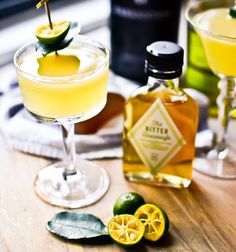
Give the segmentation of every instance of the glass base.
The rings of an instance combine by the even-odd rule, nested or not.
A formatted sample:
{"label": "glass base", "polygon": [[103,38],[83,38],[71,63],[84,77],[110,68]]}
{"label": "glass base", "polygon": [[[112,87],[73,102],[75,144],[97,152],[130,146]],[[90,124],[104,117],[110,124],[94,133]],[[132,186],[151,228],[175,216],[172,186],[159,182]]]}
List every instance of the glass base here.
{"label": "glass base", "polygon": [[222,179],[236,179],[236,164],[235,160],[230,159],[228,156],[224,159],[223,159],[212,158],[207,156],[205,157],[196,157],[193,163],[193,166],[195,170],[204,174],[210,176]]}
{"label": "glass base", "polygon": [[[223,179],[236,179],[236,143],[235,139],[234,134],[235,125],[231,123],[229,130],[231,133],[231,137],[226,139],[227,142],[220,145],[216,144],[217,135],[209,129],[203,131],[197,134],[195,145],[196,147],[196,157],[193,163],[193,166],[195,170],[204,174],[210,176]],[[215,121],[210,121],[211,125],[214,130],[217,131],[217,129],[213,127]]]}
{"label": "glass base", "polygon": [[97,166],[91,162],[84,160],[77,160],[76,164],[75,164],[77,172],[73,174],[65,176],[64,173],[65,168],[63,162],[58,162],[51,165],[41,170],[37,176],[35,182],[35,190],[37,195],[46,202],[52,205],[68,208],[78,208],[90,205],[94,203],[100,199],[104,195],[108,189],[110,181],[107,173],[105,169]]}

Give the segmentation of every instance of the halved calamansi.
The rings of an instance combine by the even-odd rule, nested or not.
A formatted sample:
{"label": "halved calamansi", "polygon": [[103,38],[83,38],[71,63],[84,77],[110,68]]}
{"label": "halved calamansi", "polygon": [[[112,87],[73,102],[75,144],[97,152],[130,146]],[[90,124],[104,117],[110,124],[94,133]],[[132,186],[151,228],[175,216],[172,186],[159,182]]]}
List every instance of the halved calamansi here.
{"label": "halved calamansi", "polygon": [[148,240],[153,241],[157,241],[167,233],[169,226],[169,220],[167,214],[162,209],[157,206],[153,204],[144,204],[136,210],[135,214],[134,214],[136,218],[138,218],[143,224],[145,228],[144,237]]}
{"label": "halved calamansi", "polygon": [[144,232],[144,226],[141,221],[134,216],[132,215],[127,214],[123,214],[121,215],[117,215],[111,219],[111,220],[108,225],[108,230],[110,235],[113,240],[120,244],[127,246],[131,246],[136,244],[142,239]]}
{"label": "halved calamansi", "polygon": [[66,21],[61,21],[59,22],[54,22],[52,23],[53,29],[51,29],[49,24],[41,26],[36,31],[36,37],[43,43],[47,45],[54,45],[58,44],[62,42],[66,36],[69,30],[70,26],[70,22]]}

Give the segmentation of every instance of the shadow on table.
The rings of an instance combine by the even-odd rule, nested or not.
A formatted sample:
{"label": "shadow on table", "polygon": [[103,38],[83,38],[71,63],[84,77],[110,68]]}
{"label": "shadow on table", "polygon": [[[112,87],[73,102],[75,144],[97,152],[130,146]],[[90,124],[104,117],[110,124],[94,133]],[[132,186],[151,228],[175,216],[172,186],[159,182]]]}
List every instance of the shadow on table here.
{"label": "shadow on table", "polygon": [[147,240],[146,239],[143,243],[149,246],[149,247],[158,248],[165,248],[169,247],[173,245],[173,238],[170,232],[169,231],[166,235],[156,242],[152,242]]}
{"label": "shadow on table", "polygon": [[[123,251],[130,252],[135,252],[139,251],[146,252],[148,251],[148,247],[152,247],[154,250],[164,248],[170,247],[173,243],[173,239],[171,234],[167,232],[167,235],[156,242],[151,242],[145,239],[144,239],[138,244],[134,246],[130,247],[125,247],[117,244],[117,247],[118,246],[122,247]],[[84,245],[90,245],[102,246],[112,244],[116,244],[107,234],[107,236],[103,236],[99,238],[91,238],[87,239],[71,240],[65,239],[53,234],[50,234],[53,236],[57,239],[67,243],[70,243]]]}
{"label": "shadow on table", "polygon": [[109,244],[113,243],[113,241],[110,237],[109,235],[105,235],[100,237],[93,238],[77,239],[67,239],[54,234],[50,234],[53,236],[57,239],[62,241],[64,242],[78,244],[82,244],[87,245],[85,244],[94,245],[102,245]]}

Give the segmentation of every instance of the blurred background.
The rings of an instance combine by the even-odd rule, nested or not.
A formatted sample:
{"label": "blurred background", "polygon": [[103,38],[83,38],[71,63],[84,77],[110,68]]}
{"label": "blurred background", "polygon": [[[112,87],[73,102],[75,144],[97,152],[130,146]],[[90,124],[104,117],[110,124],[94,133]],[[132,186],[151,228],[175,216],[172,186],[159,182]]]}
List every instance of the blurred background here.
{"label": "blurred background", "polygon": [[[71,0],[65,1],[61,0],[50,0],[51,15],[53,20],[69,20],[81,22],[82,28],[81,33],[86,34],[106,44],[111,50],[112,55],[111,68],[115,76],[124,78],[123,83],[129,81],[138,85],[144,85],[146,81],[146,77],[144,71],[145,47],[150,43],[159,40],[167,40],[178,42],[185,50],[185,59],[184,74],[182,78],[181,85],[185,87],[196,89],[204,94],[208,97],[210,104],[209,114],[214,117],[217,117],[216,100],[218,92],[217,86],[218,78],[213,75],[207,63],[200,39],[190,25],[187,25],[184,15],[186,6],[190,0],[178,0],[172,1],[160,0]],[[34,33],[36,28],[47,22],[47,18],[44,8],[36,10],[35,6],[38,0],[0,0],[0,70],[1,78],[6,84],[10,78],[8,69],[12,65],[12,61],[15,51],[22,45],[31,40],[35,39]],[[10,75],[15,75],[12,70]],[[233,3],[233,0],[225,0],[228,1]],[[115,79],[116,82],[121,80]]]}
{"label": "blurred background", "polygon": [[[23,44],[35,38],[34,34],[37,27],[47,22],[47,17],[43,8],[36,10],[35,6],[39,0],[0,0],[0,63],[0,67],[11,62],[15,51]],[[65,0],[67,1],[59,0],[50,0],[50,6],[52,18],[54,20],[64,20],[66,19],[80,22],[82,26],[82,33],[90,32],[104,26],[107,22],[109,15],[109,0]]]}

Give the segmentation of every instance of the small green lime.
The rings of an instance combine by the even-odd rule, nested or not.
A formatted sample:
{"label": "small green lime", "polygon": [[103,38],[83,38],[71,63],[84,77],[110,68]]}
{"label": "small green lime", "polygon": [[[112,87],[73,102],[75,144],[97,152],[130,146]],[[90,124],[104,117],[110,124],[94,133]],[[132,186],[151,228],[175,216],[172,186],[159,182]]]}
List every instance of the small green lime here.
{"label": "small green lime", "polygon": [[129,193],[122,194],[116,201],[113,208],[113,213],[114,215],[127,214],[134,214],[137,209],[142,205],[145,204],[145,201],[143,197],[139,194],[135,192],[127,192]]}
{"label": "small green lime", "polygon": [[63,21],[59,22],[56,22],[52,23],[53,27],[53,29],[51,29],[49,24],[41,26],[36,30],[36,37],[43,43],[49,45],[54,45],[58,44],[62,42],[66,36],[68,32],[70,27],[70,23],[67,21]]}

